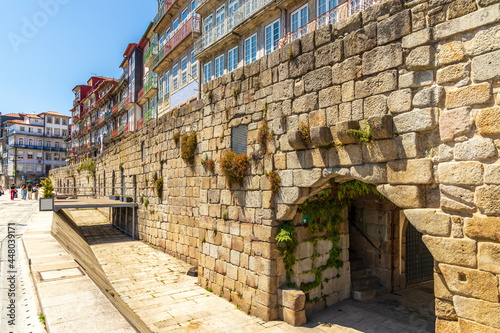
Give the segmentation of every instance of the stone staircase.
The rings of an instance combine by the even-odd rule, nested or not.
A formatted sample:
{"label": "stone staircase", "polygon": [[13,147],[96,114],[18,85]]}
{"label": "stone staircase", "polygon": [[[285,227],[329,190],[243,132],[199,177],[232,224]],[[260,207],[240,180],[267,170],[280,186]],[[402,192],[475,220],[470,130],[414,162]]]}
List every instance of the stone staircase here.
{"label": "stone staircase", "polygon": [[357,253],[350,249],[349,253],[351,272],[352,298],[356,300],[362,301],[366,301],[374,298],[386,292],[385,288],[380,285],[379,280],[375,276],[371,275],[371,269],[364,264],[363,260],[359,257]]}

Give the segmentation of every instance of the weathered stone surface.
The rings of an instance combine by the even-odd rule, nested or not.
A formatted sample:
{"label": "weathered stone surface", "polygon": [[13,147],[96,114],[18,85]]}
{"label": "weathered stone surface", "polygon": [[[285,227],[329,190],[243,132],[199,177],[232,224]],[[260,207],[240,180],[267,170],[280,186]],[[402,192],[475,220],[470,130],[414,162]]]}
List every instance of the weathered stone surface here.
{"label": "weathered stone surface", "polygon": [[442,66],[458,62],[465,58],[465,53],[464,48],[461,42],[457,41],[451,41],[443,44],[439,44],[437,48],[436,59],[436,63],[438,66]]}
{"label": "weathered stone surface", "polygon": [[363,80],[355,81],[355,98],[363,98],[375,94],[380,94],[388,92],[396,89],[397,85],[397,71],[394,70],[390,71],[383,72],[373,77],[369,77]]}
{"label": "weathered stone surface", "polygon": [[319,91],[319,107],[322,108],[328,107],[336,104],[340,104],[342,95],[341,94],[341,87],[339,86],[333,86]]}
{"label": "weathered stone surface", "polygon": [[458,321],[446,320],[438,318],[436,320],[436,327],[435,325],[436,332],[445,333],[456,333],[460,331],[459,328]]}
{"label": "weathered stone surface", "polygon": [[444,22],[435,26],[434,29],[434,37],[436,40],[440,40],[456,34],[462,32],[468,31],[473,29],[500,21],[500,5],[494,5],[489,7],[481,9],[456,19]]}
{"label": "weathered stone surface", "polygon": [[478,242],[478,267],[480,270],[487,271],[498,274],[500,274],[500,265],[498,264],[500,261],[500,244],[496,243],[484,242]]}
{"label": "weathered stone surface", "polygon": [[299,311],[304,309],[306,298],[306,296],[304,292],[300,290],[292,289],[284,288],[286,289],[278,289],[278,304],[283,306],[293,311]]}
{"label": "weathered stone surface", "polygon": [[376,36],[376,27],[377,27],[376,23],[370,23],[363,28],[352,32],[344,38],[344,54],[346,58],[348,58],[354,55],[364,52],[373,48],[377,45]]}
{"label": "weathered stone surface", "polygon": [[458,318],[453,305],[453,302],[439,299],[440,298],[436,298],[435,303],[435,313],[438,318],[448,320],[457,320]]}
{"label": "weathered stone surface", "polygon": [[404,90],[393,91],[389,96],[387,100],[387,104],[388,108],[391,113],[398,113],[407,111],[411,110],[412,104],[412,94],[411,89],[402,89]]}
{"label": "weathered stone surface", "polygon": [[421,148],[421,141],[420,141],[417,133],[409,133],[403,134],[398,136],[394,138],[397,146],[399,157],[403,159],[415,158],[420,156]]}
{"label": "weathered stone surface", "polygon": [[276,210],[276,219],[279,221],[285,221],[290,220],[295,216],[298,206],[296,205],[278,204]]}
{"label": "weathered stone surface", "polygon": [[447,237],[450,235],[451,225],[450,219],[449,215],[441,213],[439,210],[433,209],[407,209],[403,211],[412,225],[419,231],[424,234]]}
{"label": "weathered stone surface", "polygon": [[427,70],[425,71],[420,71],[416,72],[414,71],[403,74],[400,75],[399,80],[399,89],[408,88],[412,88],[430,85],[433,83],[433,70]]}
{"label": "weathered stone surface", "polygon": [[476,204],[480,211],[488,215],[500,215],[500,186],[496,185],[486,185],[480,187],[476,189]]}
{"label": "weathered stone surface", "polygon": [[386,100],[387,98],[383,95],[374,95],[376,96],[371,96],[366,98],[364,101],[364,114],[365,118],[376,116],[381,116],[387,114],[387,105]]}
{"label": "weathered stone surface", "polygon": [[455,294],[482,299],[487,301],[498,302],[498,295],[499,291],[497,285],[497,278],[494,274],[477,270],[443,264],[439,264],[439,267],[446,281],[449,290]]}
{"label": "weathered stone surface", "polygon": [[287,323],[293,326],[301,326],[305,324],[307,322],[305,310],[297,311],[293,311],[287,308],[283,308],[283,320]]}
{"label": "weathered stone surface", "polygon": [[320,146],[325,146],[329,144],[333,141],[333,139],[330,128],[326,126],[317,126],[315,127],[311,127],[310,132],[311,142],[313,146],[322,147]]}
{"label": "weathered stone surface", "polygon": [[432,40],[432,29],[430,28],[426,28],[417,31],[411,34],[404,37],[403,36],[402,43],[402,47],[405,49],[412,49],[418,46],[419,46],[430,43]]}
{"label": "weathered stone surface", "polygon": [[[469,37],[464,42],[464,46],[467,54],[473,56],[479,55],[488,52],[498,49],[500,49],[500,26],[496,25],[479,29],[478,31],[469,33],[467,37]],[[499,2],[498,0],[494,1]]]}
{"label": "weathered stone surface", "polygon": [[466,63],[459,63],[442,68],[438,69],[436,77],[436,83],[439,84],[454,82],[468,77],[469,73],[468,64]]}
{"label": "weathered stone surface", "polygon": [[370,163],[377,163],[390,161],[398,158],[398,153],[396,144],[394,140],[386,139],[388,140],[377,140],[372,143],[362,145],[363,157],[363,161]]}
{"label": "weathered stone surface", "polygon": [[495,79],[500,77],[500,50],[488,53],[473,58],[472,63],[472,77],[475,82],[485,81],[488,80]]}
{"label": "weathered stone surface", "polygon": [[306,93],[313,91],[317,91],[325,88],[330,86],[332,82],[332,72],[330,66],[326,66],[309,72],[303,76],[304,81],[305,85],[305,89]]}
{"label": "weathered stone surface", "polygon": [[384,115],[380,116],[376,116],[368,118],[368,124],[371,129],[371,134],[373,138],[377,140],[380,139],[387,139],[393,137],[393,127],[392,116],[388,115]]}
{"label": "weathered stone surface", "polygon": [[342,61],[343,49],[342,44],[342,40],[336,40],[335,42],[329,43],[319,48],[315,52],[315,59],[316,65],[315,63],[316,69],[326,65],[330,65],[334,63]]}
{"label": "weathered stone surface", "polygon": [[500,242],[500,217],[479,217],[478,216],[471,218],[467,218],[465,221],[465,233],[468,237],[473,239],[480,240]]}
{"label": "weathered stone surface", "polygon": [[287,135],[288,141],[288,142],[292,148],[298,150],[307,148],[307,145],[303,142],[302,135],[301,131],[295,130],[297,131],[288,131]]}
{"label": "weathered stone surface", "polygon": [[355,145],[350,145],[339,147],[335,149],[329,149],[333,152],[337,152],[338,163],[332,165],[346,166],[359,165],[363,163],[362,153],[362,149],[360,144]]}
{"label": "weathered stone surface", "polygon": [[485,183],[489,184],[493,184],[500,185],[500,164],[494,164],[490,165],[486,165],[485,170]]}
{"label": "weathered stone surface", "polygon": [[343,83],[341,88],[342,90],[342,100],[343,102],[347,102],[352,101],[355,97],[355,91],[354,89],[355,85],[354,81],[351,81]]}
{"label": "weathered stone surface", "polygon": [[456,108],[464,106],[468,106],[482,104],[486,103],[490,100],[492,96],[491,91],[491,85],[488,83],[484,83],[455,89],[447,92],[446,101],[446,107],[449,109]]}
{"label": "weathered stone surface", "polygon": [[349,121],[344,121],[337,123],[335,128],[336,130],[338,140],[343,144],[347,144],[354,143],[358,142],[358,139],[353,134],[348,132],[350,130],[359,130],[359,123],[360,122],[351,120]]}
{"label": "weathered stone surface", "polygon": [[456,109],[443,111],[439,119],[439,125],[441,140],[444,142],[452,141],[456,137],[465,134],[469,133],[472,128],[473,123],[471,114],[469,108],[465,107]]}
{"label": "weathered stone surface", "polygon": [[388,178],[388,182],[392,184],[427,184],[432,182],[432,163],[430,159],[417,159],[415,160],[405,160],[391,161],[387,163]]}
{"label": "weathered stone surface", "polygon": [[457,143],[455,147],[455,160],[459,161],[462,160],[487,160],[493,157],[497,157],[497,149],[492,139],[479,137],[475,137],[467,141],[461,143]]}
{"label": "weathered stone surface", "polygon": [[435,297],[451,301],[453,300],[453,294],[451,293],[446,285],[446,282],[442,274],[434,273],[434,291]]}
{"label": "weathered stone surface", "polygon": [[319,47],[331,41],[332,37],[331,28],[331,26],[326,25],[315,31],[315,43],[316,47]]}
{"label": "weathered stone surface", "polygon": [[477,8],[476,2],[472,0],[459,0],[451,3],[449,7],[449,18],[451,19],[459,17],[475,11]]}
{"label": "weathered stone surface", "polygon": [[490,108],[484,108],[480,110],[476,118],[476,125],[481,135],[500,135],[500,126],[497,125],[500,124],[500,107],[494,107]]}
{"label": "weathered stone surface", "polygon": [[406,65],[409,70],[421,70],[430,68],[434,66],[434,54],[435,52],[433,46],[421,46],[412,50],[409,54],[406,59]]}
{"label": "weathered stone surface", "polygon": [[368,75],[384,71],[385,70],[400,66],[403,62],[403,56],[402,51],[401,44],[388,44],[390,45],[380,46],[364,53],[363,56],[362,68],[362,72],[364,75]]}
{"label": "weathered stone surface", "polygon": [[483,167],[481,163],[477,162],[448,162],[439,164],[438,168],[439,178],[440,183],[444,184],[459,185],[481,185],[483,182]]}
{"label": "weathered stone surface", "polygon": [[377,41],[378,45],[382,45],[396,40],[410,33],[411,29],[410,10],[406,10],[394,15],[387,18],[379,22],[377,26]]}
{"label": "weathered stone surface", "polygon": [[419,186],[407,185],[391,185],[385,184],[383,185],[378,185],[377,190],[386,197],[393,203],[397,206],[401,208],[420,208],[424,206],[425,202],[425,197],[424,192]]}
{"label": "weathered stone surface", "polygon": [[321,169],[313,169],[311,170],[294,170],[294,186],[301,187],[310,187],[316,184],[322,177],[322,173]]}
{"label": "weathered stone surface", "polygon": [[442,209],[458,211],[463,212],[473,212],[476,210],[474,204],[474,191],[466,187],[455,186],[449,185],[445,185],[441,184],[439,187],[441,193],[440,200],[440,205]]}
{"label": "weathered stone surface", "polygon": [[376,3],[362,11],[362,19],[364,23],[369,22],[376,21],[377,19],[386,15],[396,13],[402,9],[402,5],[401,1],[394,0],[387,1]]}
{"label": "weathered stone surface", "polygon": [[333,84],[337,84],[347,82],[362,77],[361,66],[361,56],[354,56],[344,60],[342,63],[335,64],[332,68],[332,80]]}
{"label": "weathered stone surface", "polygon": [[351,175],[355,178],[367,183],[371,183],[376,184],[384,183],[387,181],[387,177],[386,166],[383,164],[362,164],[364,165],[353,166],[351,169]]}
{"label": "weathered stone surface", "polygon": [[439,86],[433,86],[433,87],[422,90],[415,94],[413,99],[413,103],[414,107],[428,107],[437,106],[441,104],[444,100],[445,95],[445,91],[443,87]]}
{"label": "weathered stone surface", "polygon": [[475,252],[476,250],[476,241],[465,239],[457,239],[437,237],[425,235],[421,238],[437,262],[468,267],[476,267],[477,263]]}
{"label": "weathered stone surface", "polygon": [[289,204],[293,204],[297,203],[297,201],[305,195],[307,195],[307,193],[306,189],[302,189],[297,187],[280,187],[280,189],[277,196],[277,202],[280,203]]}
{"label": "weathered stone surface", "polygon": [[432,129],[437,125],[435,112],[434,108],[427,108],[423,109],[416,109],[412,111],[399,114],[395,115],[393,119],[395,131],[399,133],[414,132],[426,131]]}
{"label": "weathered stone surface", "polygon": [[458,319],[459,327],[453,332],[468,333],[500,333],[500,329],[496,329],[490,326],[487,326],[480,324],[467,320],[460,318]]}
{"label": "weathered stone surface", "polygon": [[500,303],[496,302],[496,303],[455,295],[453,298],[455,309],[457,313],[460,318],[469,320],[473,321],[489,326],[500,328],[500,321],[497,319],[500,318]]}

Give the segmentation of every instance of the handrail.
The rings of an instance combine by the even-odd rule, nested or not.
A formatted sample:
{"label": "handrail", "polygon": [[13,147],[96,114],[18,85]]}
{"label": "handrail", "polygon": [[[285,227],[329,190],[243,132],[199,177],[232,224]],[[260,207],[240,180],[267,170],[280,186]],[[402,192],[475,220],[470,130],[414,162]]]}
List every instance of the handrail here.
{"label": "handrail", "polygon": [[350,221],[352,226],[362,235],[375,250],[379,253],[379,258],[381,255],[381,250],[377,247],[375,245],[364,233],[356,224],[354,221]]}

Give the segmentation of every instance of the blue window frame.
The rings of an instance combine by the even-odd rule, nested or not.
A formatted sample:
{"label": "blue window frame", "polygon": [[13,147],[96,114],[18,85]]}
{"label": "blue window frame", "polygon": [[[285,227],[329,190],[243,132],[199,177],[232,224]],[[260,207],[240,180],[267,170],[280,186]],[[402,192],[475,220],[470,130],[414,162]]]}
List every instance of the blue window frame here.
{"label": "blue window frame", "polygon": [[214,72],[215,78],[221,77],[224,73],[224,54],[221,55],[215,59],[215,74]]}
{"label": "blue window frame", "polygon": [[198,73],[198,63],[194,55],[194,51],[192,52],[191,53],[191,73],[192,79],[196,78]]}
{"label": "blue window frame", "polygon": [[275,50],[277,46],[278,41],[280,37],[280,20],[278,19],[265,27],[265,53],[268,54]]}
{"label": "blue window frame", "polygon": [[203,73],[204,83],[208,82],[211,80],[212,72],[212,62],[210,61],[204,65],[204,69]]}
{"label": "blue window frame", "polygon": [[228,60],[228,67],[227,65],[228,71],[229,73],[238,67],[238,48],[237,46],[228,51],[228,57],[227,62]]}
{"label": "blue window frame", "polygon": [[253,35],[246,39],[245,42],[245,65],[249,64],[257,60],[257,34],[253,34]]}

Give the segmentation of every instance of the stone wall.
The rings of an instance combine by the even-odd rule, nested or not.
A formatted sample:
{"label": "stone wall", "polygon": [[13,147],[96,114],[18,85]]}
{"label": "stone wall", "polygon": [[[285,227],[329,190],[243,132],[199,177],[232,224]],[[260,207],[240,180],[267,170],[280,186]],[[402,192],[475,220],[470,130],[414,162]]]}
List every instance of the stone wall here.
{"label": "stone wall", "polygon": [[[278,318],[278,287],[283,284],[284,271],[276,246],[275,236],[282,221],[296,220],[298,204],[316,195],[334,178],[339,182],[354,179],[375,184],[380,192],[403,211],[411,223],[424,234],[424,240],[436,261],[437,331],[476,332],[488,327],[500,329],[499,280],[500,237],[500,165],[498,158],[500,143],[500,48],[499,37],[500,5],[496,0],[416,1],[403,2],[392,0],[375,5],[345,21],[319,29],[247,66],[240,68],[203,86],[203,99],[173,111],[119,142],[96,159],[98,185],[121,184],[120,164],[124,167],[126,185],[133,187],[135,177],[139,195],[150,204],[139,206],[140,239],[199,266],[199,283],[239,305],[244,310],[266,320]],[[218,162],[223,151],[231,147],[231,129],[242,124],[248,125],[248,152],[251,157],[249,172],[242,186],[228,187]],[[198,146],[194,166],[181,159],[173,134],[197,131]],[[266,172],[278,170],[282,182],[275,209],[271,208],[272,191]],[[273,137],[265,154],[258,143],[258,133],[265,118]],[[71,168],[51,171],[52,179],[66,179],[72,174],[78,184],[87,184],[86,178]],[[362,144],[345,130],[365,128],[368,123],[371,129],[372,143]],[[154,193],[154,172],[165,179],[162,200]],[[312,144],[307,148],[298,129],[301,122],[309,127]],[[206,157],[216,160],[215,172],[207,171],[199,162]]]}

